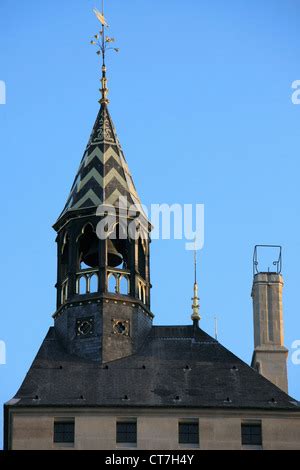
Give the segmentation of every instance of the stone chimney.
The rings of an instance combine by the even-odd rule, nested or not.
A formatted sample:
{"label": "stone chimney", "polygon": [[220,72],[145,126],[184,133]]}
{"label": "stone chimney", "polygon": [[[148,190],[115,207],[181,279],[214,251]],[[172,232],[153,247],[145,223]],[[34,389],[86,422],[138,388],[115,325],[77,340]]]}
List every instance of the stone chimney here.
{"label": "stone chimney", "polygon": [[287,367],[286,363],[288,354],[288,350],[284,347],[283,330],[283,316],[282,299],[283,279],[280,272],[257,272],[254,276],[252,289],[253,307],[254,329],[254,351],[251,366],[273,383],[284,391],[288,393],[287,371]]}

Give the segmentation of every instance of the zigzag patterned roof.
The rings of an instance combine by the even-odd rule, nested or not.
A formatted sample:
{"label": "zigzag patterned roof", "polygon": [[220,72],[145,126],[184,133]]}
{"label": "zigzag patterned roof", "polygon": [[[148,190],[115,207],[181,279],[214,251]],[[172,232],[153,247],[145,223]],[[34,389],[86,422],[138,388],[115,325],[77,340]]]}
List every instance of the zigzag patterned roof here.
{"label": "zigzag patterned roof", "polygon": [[130,173],[110,115],[106,103],[102,104],[95,123],[90,139],[88,143],[79,168],[64,209],[60,216],[61,218],[67,211],[78,210],[84,208],[97,207],[101,204],[112,205],[116,204],[120,196],[126,197],[129,205],[133,204],[138,206],[141,204]]}

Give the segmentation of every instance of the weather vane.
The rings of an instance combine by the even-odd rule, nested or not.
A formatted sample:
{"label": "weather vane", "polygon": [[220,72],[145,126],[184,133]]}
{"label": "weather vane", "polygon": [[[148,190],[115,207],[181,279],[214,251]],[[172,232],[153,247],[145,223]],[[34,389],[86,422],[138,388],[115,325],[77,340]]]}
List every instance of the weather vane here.
{"label": "weather vane", "polygon": [[102,26],[101,30],[94,37],[91,42],[92,45],[96,45],[98,49],[97,51],[97,55],[102,56],[102,72],[101,85],[102,83],[101,93],[102,97],[100,101],[99,100],[100,104],[108,104],[109,102],[107,97],[108,93],[106,73],[106,61],[105,63],[106,56],[106,52],[110,50],[114,50],[115,52],[119,52],[118,48],[111,46],[116,40],[112,37],[106,36],[105,32],[105,28],[109,27],[104,15],[104,0],[102,0],[102,14],[95,8],[93,10],[97,18],[100,22]]}

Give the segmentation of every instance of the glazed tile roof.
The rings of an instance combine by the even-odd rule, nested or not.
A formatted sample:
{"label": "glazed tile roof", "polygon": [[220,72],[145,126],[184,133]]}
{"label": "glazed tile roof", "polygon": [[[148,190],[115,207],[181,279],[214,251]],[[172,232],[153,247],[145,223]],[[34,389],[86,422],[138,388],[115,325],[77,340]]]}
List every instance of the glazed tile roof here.
{"label": "glazed tile roof", "polygon": [[60,216],[60,219],[66,212],[88,208],[97,208],[100,204],[115,205],[120,196],[126,197],[129,205],[140,205],[140,200],[135,188],[133,181],[120,144],[108,109],[106,104],[102,104],[95,122],[91,136],[85,151],[65,206]]}

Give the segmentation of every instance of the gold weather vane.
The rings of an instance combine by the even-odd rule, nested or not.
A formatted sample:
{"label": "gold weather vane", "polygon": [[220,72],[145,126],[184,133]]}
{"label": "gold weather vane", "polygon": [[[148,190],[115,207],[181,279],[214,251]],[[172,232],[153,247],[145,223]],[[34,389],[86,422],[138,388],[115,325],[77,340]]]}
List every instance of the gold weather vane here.
{"label": "gold weather vane", "polygon": [[[195,245],[194,254],[194,295],[192,298],[193,302],[192,307],[193,314],[192,312],[191,319],[195,322],[199,322],[201,318],[199,312],[199,300],[198,293],[197,272],[197,254],[196,247]],[[195,240],[195,244],[196,246],[196,242]]]}
{"label": "gold weather vane", "polygon": [[119,52],[119,49],[111,46],[111,44],[115,42],[114,38],[106,36],[105,33],[105,28],[108,28],[108,24],[105,18],[104,11],[104,0],[102,0],[102,13],[100,13],[95,7],[93,11],[102,26],[101,30],[96,34],[91,42],[92,45],[98,46],[97,55],[102,56],[102,73],[101,84],[102,86],[100,90],[102,96],[99,102],[101,104],[108,104],[109,102],[107,97],[108,93],[106,73],[106,65],[105,61],[106,57],[106,52],[109,50],[114,50],[115,52]]}

